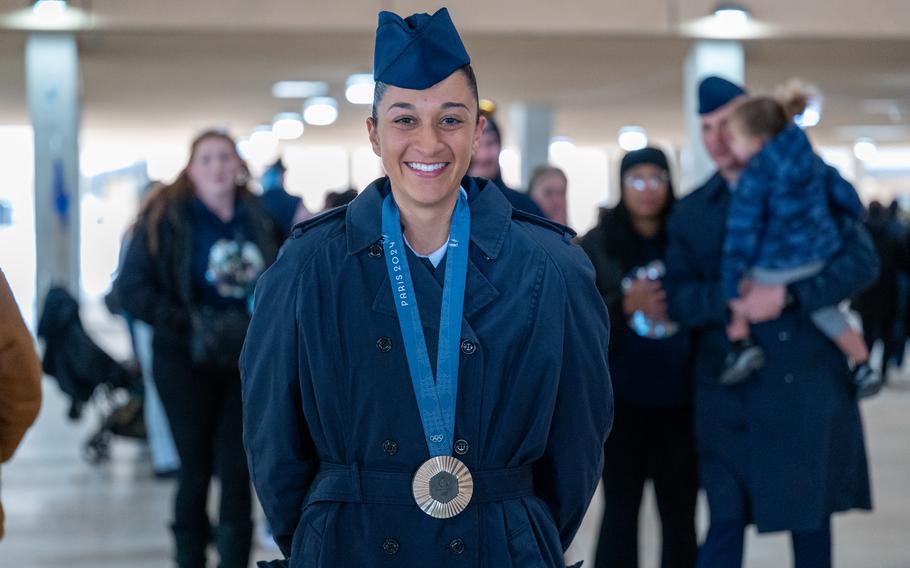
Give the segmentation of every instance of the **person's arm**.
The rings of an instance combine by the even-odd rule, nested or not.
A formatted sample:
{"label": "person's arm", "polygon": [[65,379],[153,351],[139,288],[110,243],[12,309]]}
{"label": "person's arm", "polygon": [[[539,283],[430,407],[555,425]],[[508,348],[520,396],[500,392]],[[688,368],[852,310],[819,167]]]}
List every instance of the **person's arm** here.
{"label": "person's arm", "polygon": [[877,280],[880,269],[880,260],[869,235],[860,222],[845,218],[841,222],[841,236],[843,243],[841,250],[827,262],[822,271],[814,276],[791,284],[786,288],[799,311],[807,315],[823,307],[835,305],[846,299],[853,298]]}
{"label": "person's arm", "polygon": [[714,325],[726,325],[728,317],[727,306],[718,279],[710,279],[700,272],[696,264],[698,256],[688,239],[686,228],[691,223],[698,223],[696,219],[684,218],[678,210],[671,215],[668,224],[668,246],[666,254],[666,275],[663,282],[666,290],[669,315],[675,321],[688,328],[698,328]]}
{"label": "person's arm", "polygon": [[156,329],[166,329],[178,333],[187,329],[188,321],[186,311],[162,293],[160,281],[163,275],[158,274],[157,264],[149,249],[148,238],[148,227],[145,222],[140,222],[136,227],[123,261],[120,272],[114,284],[124,310],[131,316],[147,323]]}
{"label": "person's arm", "polygon": [[563,346],[558,388],[545,453],[534,465],[535,492],[548,506],[554,518],[564,551],[569,547],[580,525],[602,473],[605,440],[613,423],[613,398],[608,365],[609,322],[606,311],[594,283],[594,272],[580,249],[573,247],[575,266],[565,271],[564,316],[561,329],[552,331],[562,334]]}
{"label": "person's arm", "polygon": [[276,541],[285,556],[290,556],[293,536],[300,517],[302,503],[318,468],[316,453],[302,409],[301,388],[309,388],[310,380],[305,353],[301,352],[300,302],[299,293],[301,267],[285,253],[276,262],[258,281],[254,296],[254,311],[240,359],[243,407],[243,441],[253,482]]}
{"label": "person's arm", "polygon": [[32,338],[22,318],[4,274],[0,270],[0,463],[10,459],[21,441],[25,433],[37,417],[41,401],[41,366],[33,344]]}
{"label": "person's arm", "polygon": [[624,317],[623,302],[622,275],[617,263],[611,262],[604,251],[600,250],[602,238],[600,234],[586,236],[578,241],[579,245],[586,253],[595,270],[596,286],[607,308],[611,322],[621,321]]}
{"label": "person's arm", "polygon": [[820,167],[824,169],[828,179],[828,201],[833,204],[832,211],[839,216],[845,214],[856,219],[862,219],[865,213],[865,209],[853,185],[846,181],[834,167],[821,162]]}

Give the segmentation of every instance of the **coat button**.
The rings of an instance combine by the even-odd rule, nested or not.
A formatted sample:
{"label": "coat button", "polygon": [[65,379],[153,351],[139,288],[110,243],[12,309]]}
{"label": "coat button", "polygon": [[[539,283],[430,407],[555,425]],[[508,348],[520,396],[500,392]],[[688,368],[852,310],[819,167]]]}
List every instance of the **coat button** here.
{"label": "coat button", "polygon": [[383,451],[390,456],[393,456],[397,454],[399,449],[399,445],[397,441],[389,439],[386,439],[382,444]]}
{"label": "coat button", "polygon": [[787,331],[782,331],[778,333],[778,338],[780,342],[785,342],[789,340],[790,339],[790,335]]}
{"label": "coat button", "polygon": [[794,375],[789,373],[785,375],[784,380],[785,383],[790,384],[794,382]]}
{"label": "coat button", "polygon": [[451,553],[458,555],[462,554],[465,549],[465,545],[464,541],[460,538],[455,538],[450,542],[448,547]]}
{"label": "coat button", "polygon": [[378,242],[371,245],[368,253],[371,258],[377,259],[383,257],[383,246]]}
{"label": "coat button", "polygon": [[383,353],[387,353],[391,351],[392,347],[392,342],[390,338],[383,336],[378,339],[376,343],[377,348]]}
{"label": "coat button", "polygon": [[473,355],[476,351],[476,345],[473,341],[469,340],[463,340],[461,344],[461,348],[462,352],[466,355]]}
{"label": "coat button", "polygon": [[385,553],[389,555],[393,555],[397,554],[400,548],[400,544],[396,539],[390,538],[386,538],[383,543],[382,548]]}
{"label": "coat button", "polygon": [[467,441],[463,439],[460,439],[455,442],[454,447],[455,452],[460,455],[465,455],[469,449],[469,445]]}

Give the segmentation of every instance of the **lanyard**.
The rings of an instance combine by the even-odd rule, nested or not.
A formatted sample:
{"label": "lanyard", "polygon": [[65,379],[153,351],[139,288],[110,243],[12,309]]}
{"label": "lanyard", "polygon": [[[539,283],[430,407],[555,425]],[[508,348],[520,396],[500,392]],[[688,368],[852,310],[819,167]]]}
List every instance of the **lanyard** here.
{"label": "lanyard", "polygon": [[403,339],[412,383],[429,451],[431,457],[451,454],[454,432],[458,377],[460,336],[467,271],[470,230],[470,213],[465,192],[462,188],[452,217],[447,252],[446,269],[441,306],[436,376],[434,380],[411,274],[409,269],[401,227],[399,211],[391,193],[384,200],[382,208],[382,226],[386,263]]}

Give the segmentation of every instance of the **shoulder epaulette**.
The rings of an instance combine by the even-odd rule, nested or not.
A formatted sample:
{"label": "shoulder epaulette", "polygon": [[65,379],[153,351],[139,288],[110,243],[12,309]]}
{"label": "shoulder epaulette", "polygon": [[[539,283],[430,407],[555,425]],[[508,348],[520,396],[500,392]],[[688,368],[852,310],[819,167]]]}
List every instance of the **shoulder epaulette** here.
{"label": "shoulder epaulette", "polygon": [[343,205],[320,213],[295,225],[292,230],[291,238],[294,239],[298,238],[311,229],[346,213],[348,205]]}
{"label": "shoulder epaulette", "polygon": [[578,234],[571,228],[561,224],[528,212],[513,207],[512,214],[513,219],[522,221],[526,221],[549,230],[553,231],[562,236],[565,241],[569,242]]}

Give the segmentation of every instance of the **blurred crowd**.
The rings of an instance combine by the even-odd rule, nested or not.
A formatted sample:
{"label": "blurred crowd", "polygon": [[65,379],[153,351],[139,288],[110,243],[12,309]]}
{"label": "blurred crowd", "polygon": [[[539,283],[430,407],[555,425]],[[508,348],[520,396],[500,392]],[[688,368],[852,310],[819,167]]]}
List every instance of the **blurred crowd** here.
{"label": "blurred crowd", "polygon": [[[673,185],[672,163],[660,149],[648,147],[624,154],[618,174],[619,203],[600,211],[598,225],[576,240],[590,259],[613,326],[608,358],[615,396],[615,423],[605,449],[605,508],[595,566],[617,568],[638,566],[638,518],[645,481],[653,481],[661,523],[661,566],[740,566],[744,527],[755,523],[760,531],[791,531],[796,566],[830,566],[831,513],[872,507],[858,400],[877,393],[893,369],[902,367],[910,312],[910,234],[907,219],[896,203],[862,206],[852,186],[816,155],[806,134],[792,120],[806,104],[798,94],[783,98],[750,96],[742,86],[714,77],[702,82],[698,96],[704,143],[718,173],[684,198]],[[133,227],[124,238],[121,263],[109,300],[111,309],[128,320],[137,365],[145,428],[157,477],[178,479],[172,527],[178,566],[202,567],[212,541],[224,567],[247,567],[254,539],[253,502],[242,436],[239,358],[250,317],[256,280],[276,258],[297,224],[319,213],[285,188],[286,164],[279,160],[252,181],[230,135],[213,129],[192,142],[189,162],[174,182],[149,184]],[[566,226],[568,178],[561,169],[542,163],[522,191],[506,186],[500,173],[501,132],[490,115],[468,173],[494,181],[513,207]],[[8,394],[7,358],[36,371],[31,355],[2,347],[0,405],[16,398],[17,424],[0,421],[1,458],[8,459],[37,407],[36,392]],[[704,488],[711,508],[711,529],[699,553],[695,525],[696,495]],[[3,334],[28,334],[9,312],[9,289],[2,287]],[[329,193],[320,211],[342,207],[358,197],[356,188]],[[217,523],[208,518],[208,494],[213,475],[222,483]],[[796,490],[806,495],[799,503],[786,498]],[[869,355],[880,345],[880,364]],[[267,525],[260,537],[269,546]]]}

